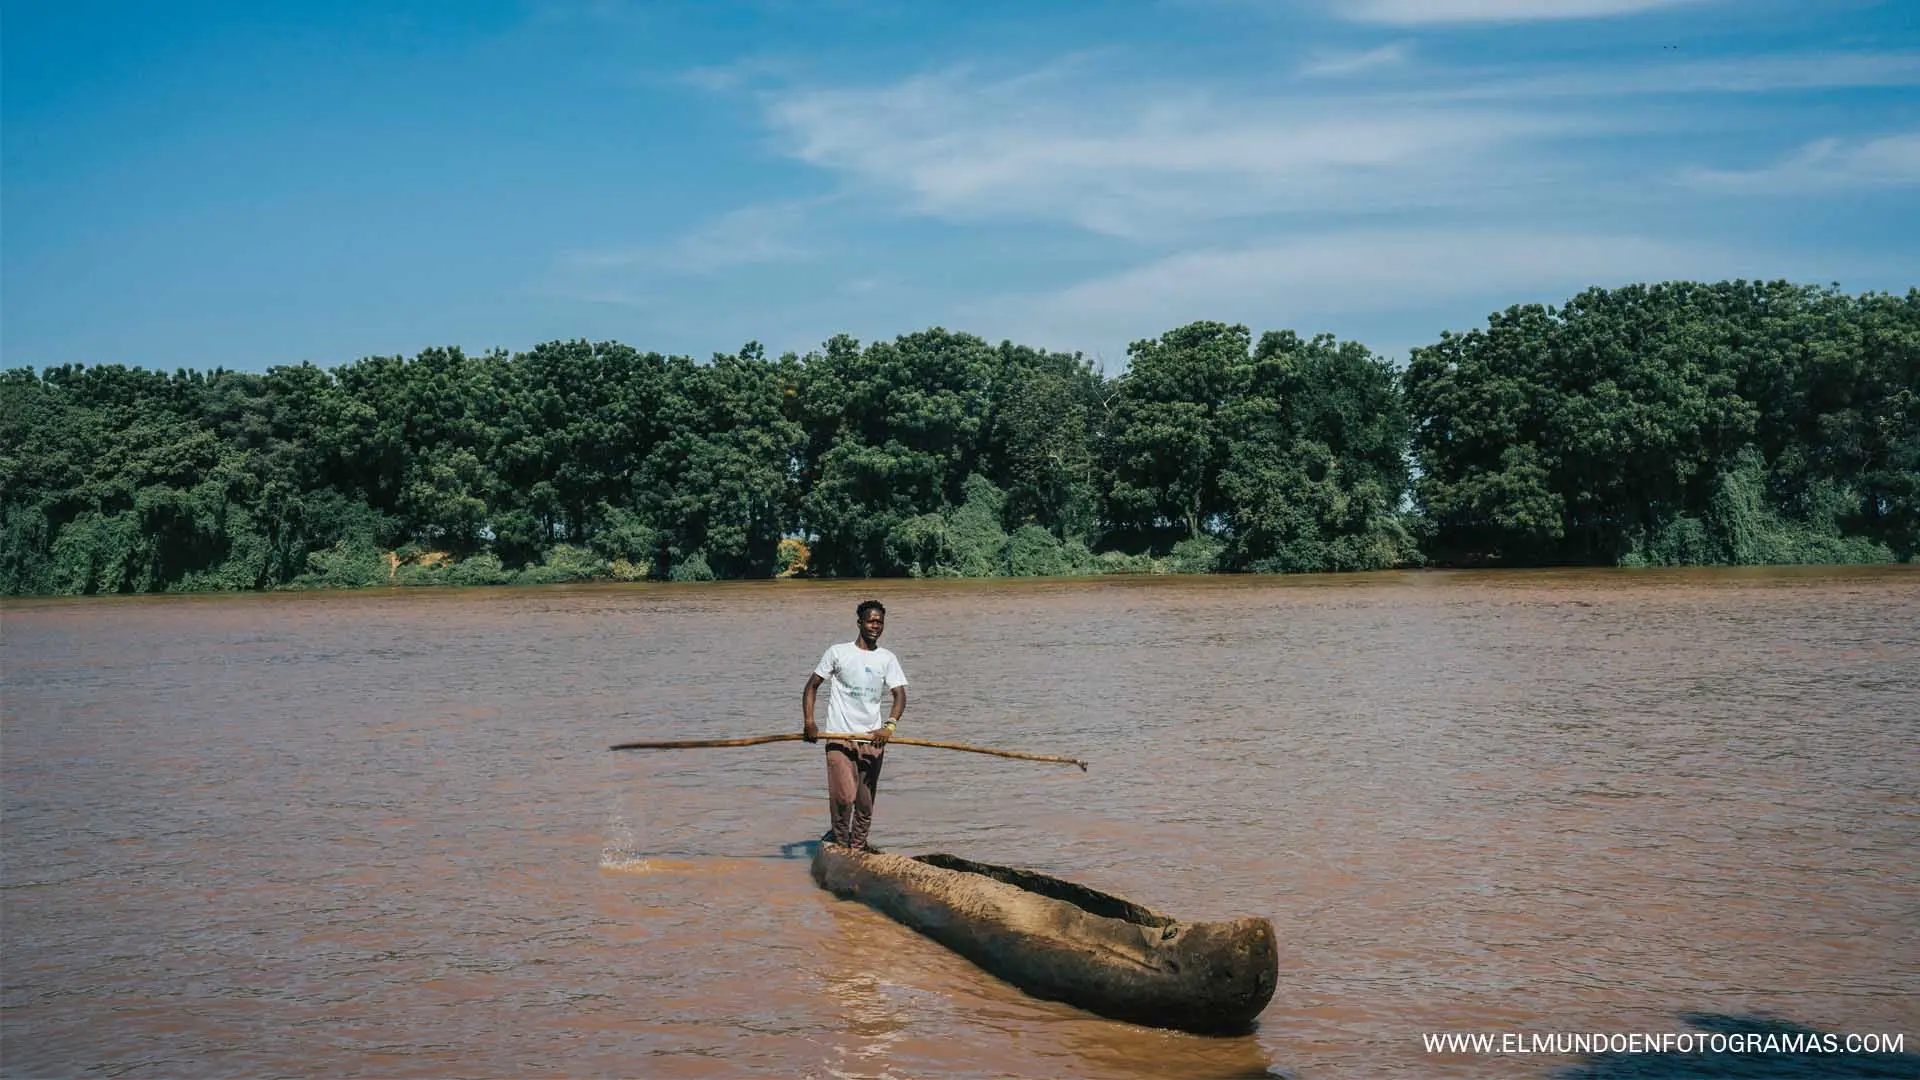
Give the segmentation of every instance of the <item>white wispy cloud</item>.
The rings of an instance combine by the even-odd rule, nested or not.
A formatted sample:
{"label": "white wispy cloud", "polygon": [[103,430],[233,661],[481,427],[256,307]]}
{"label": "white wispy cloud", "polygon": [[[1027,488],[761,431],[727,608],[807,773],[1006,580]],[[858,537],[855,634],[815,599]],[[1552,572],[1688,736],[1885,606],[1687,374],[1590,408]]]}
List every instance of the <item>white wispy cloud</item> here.
{"label": "white wispy cloud", "polygon": [[1162,235],[1169,227],[1250,214],[1394,208],[1442,200],[1479,179],[1491,152],[1504,144],[1566,130],[1568,121],[1509,108],[1347,102],[1337,98],[1234,95],[1087,79],[1071,64],[1012,78],[984,81],[963,70],[918,76],[881,88],[795,90],[769,99],[768,114],[786,150],[802,161],[839,173],[869,190],[893,195],[911,212],[959,220],[1006,217],[1070,221],[1093,231],[1120,236]]}
{"label": "white wispy cloud", "polygon": [[1739,56],[1706,60],[1604,65],[1512,66],[1496,71],[1468,70],[1429,73],[1431,82],[1418,92],[1429,101],[1531,101],[1577,98],[1600,100],[1624,96],[1687,95],[1766,95],[1807,91],[1920,86],[1920,50],[1868,52],[1832,52]]}
{"label": "white wispy cloud", "polygon": [[1262,215],[1393,211],[1468,203],[1566,172],[1566,157],[1542,149],[1548,142],[1666,128],[1685,122],[1673,110],[1631,105],[1622,100],[1667,96],[1761,95],[1824,88],[1920,85],[1920,52],[1755,56],[1696,62],[1541,66],[1495,71],[1422,68],[1391,91],[1329,76],[1405,64],[1409,49],[1401,42],[1362,53],[1320,54],[1295,73],[1311,80],[1241,87],[1206,79],[1142,81],[1116,58],[1077,56],[1016,76],[993,78],[962,66],[873,86],[790,85],[761,92],[758,99],[781,152],[840,177],[874,208],[957,221],[1008,219],[1065,222],[1108,236],[1159,239],[1206,222]]}
{"label": "white wispy cloud", "polygon": [[[1481,311],[1523,300],[1555,301],[1591,284],[1776,275],[1832,281],[1863,273],[1910,273],[1912,264],[1871,266],[1832,252],[1757,251],[1703,229],[1692,237],[1654,224],[1694,221],[1685,208],[1705,188],[1755,191],[1862,183],[1911,183],[1920,172],[1920,136],[1908,132],[1863,141],[1822,140],[1763,170],[1681,170],[1684,133],[1723,133],[1727,104],[1746,109],[1810,90],[1920,86],[1920,51],[1840,52],[1447,67],[1399,42],[1361,51],[1305,53],[1290,70],[1144,77],[1125,54],[1078,55],[1011,76],[960,65],[866,85],[779,77],[711,80],[717,92],[752,95],[778,153],[837,178],[840,238],[882,233],[904,217],[956,223],[1042,223],[1084,248],[1052,270],[1021,267],[1021,291],[981,292],[977,259],[1001,259],[985,231],[937,230],[961,266],[977,260],[972,298],[936,306],[958,324],[1051,347],[1105,349],[1202,317],[1314,330],[1349,315],[1382,326],[1409,312],[1424,312],[1422,336],[1443,311]],[[1465,11],[1542,12],[1546,4],[1438,0],[1432,10]],[[1631,0],[1560,5],[1560,18],[1627,10]],[[851,260],[849,273],[871,275],[874,267]],[[892,295],[874,306],[906,311]]]}
{"label": "white wispy cloud", "polygon": [[1724,170],[1695,167],[1681,171],[1681,182],[1696,187],[1732,193],[1795,194],[1823,190],[1913,185],[1920,184],[1920,132],[1904,132],[1861,141],[1829,137],[1807,143],[1795,153],[1768,167],[1752,170]]}
{"label": "white wispy cloud", "polygon": [[664,305],[683,281],[693,278],[714,279],[759,267],[817,262],[825,249],[816,217],[831,210],[831,197],[746,205],[659,241],[562,252],[552,262],[534,290],[541,294],[594,303],[639,307]]}
{"label": "white wispy cloud", "polygon": [[1311,77],[1341,77],[1406,63],[1411,55],[1411,45],[1407,42],[1395,42],[1365,51],[1317,51],[1298,69],[1301,75]]}
{"label": "white wispy cloud", "polygon": [[595,25],[625,25],[636,21],[645,13],[629,0],[525,0],[523,7],[527,21],[532,24]]}
{"label": "white wispy cloud", "polygon": [[583,271],[623,270],[688,274],[707,274],[748,265],[807,261],[818,252],[809,236],[812,217],[821,211],[826,202],[818,199],[751,205],[733,210],[661,243],[565,253],[561,260],[564,266]]}
{"label": "white wispy cloud", "polygon": [[711,93],[722,94],[742,90],[762,81],[790,76],[796,69],[794,61],[770,55],[750,55],[722,64],[692,68],[679,73],[677,78],[680,83]]}
{"label": "white wispy cloud", "polygon": [[1392,230],[1363,228],[1275,238],[1253,245],[1182,252],[1041,295],[996,297],[968,313],[978,319],[997,319],[1025,340],[1062,347],[1072,342],[1133,340],[1197,319],[1241,320],[1260,327],[1330,316],[1404,310],[1410,306],[1489,296],[1504,297],[1501,303],[1557,299],[1588,285],[1689,277],[1713,279],[1764,272],[1771,263],[1766,254],[1634,234],[1463,225]]}
{"label": "white wispy cloud", "polygon": [[1338,0],[1330,9],[1341,16],[1355,21],[1405,26],[1457,23],[1485,23],[1598,18],[1634,14],[1654,9],[1696,3],[1701,0]]}

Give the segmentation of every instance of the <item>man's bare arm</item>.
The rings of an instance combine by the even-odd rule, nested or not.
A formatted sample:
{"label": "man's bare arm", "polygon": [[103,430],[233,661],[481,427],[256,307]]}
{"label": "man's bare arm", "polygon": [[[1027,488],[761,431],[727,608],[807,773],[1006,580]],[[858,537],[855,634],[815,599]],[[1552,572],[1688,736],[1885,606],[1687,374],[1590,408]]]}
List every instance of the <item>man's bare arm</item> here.
{"label": "man's bare arm", "polygon": [[892,703],[889,718],[881,728],[872,735],[872,744],[876,747],[885,747],[892,732],[892,725],[899,720],[904,711],[906,696],[905,687],[892,687],[891,692]]}
{"label": "man's bare arm", "polygon": [[818,731],[814,718],[814,713],[817,690],[824,680],[816,673],[812,673],[804,687],[802,698],[803,724],[803,737],[808,743],[816,742],[818,735]]}

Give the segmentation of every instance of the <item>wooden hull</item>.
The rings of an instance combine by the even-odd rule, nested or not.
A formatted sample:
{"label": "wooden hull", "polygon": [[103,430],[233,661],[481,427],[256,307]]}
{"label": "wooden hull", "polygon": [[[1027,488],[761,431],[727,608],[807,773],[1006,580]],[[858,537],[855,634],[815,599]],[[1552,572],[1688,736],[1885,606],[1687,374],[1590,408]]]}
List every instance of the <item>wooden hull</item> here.
{"label": "wooden hull", "polygon": [[811,867],[816,882],[838,896],[860,901],[951,948],[985,970],[1037,997],[1065,1002],[1101,1015],[1153,1026],[1206,1033],[1244,1032],[1270,1001],[1277,982],[1277,941],[1271,922],[1258,918],[1188,924],[1118,898],[1038,873],[968,861],[949,855],[904,856],[874,853],[856,854],[834,844],[821,844]]}

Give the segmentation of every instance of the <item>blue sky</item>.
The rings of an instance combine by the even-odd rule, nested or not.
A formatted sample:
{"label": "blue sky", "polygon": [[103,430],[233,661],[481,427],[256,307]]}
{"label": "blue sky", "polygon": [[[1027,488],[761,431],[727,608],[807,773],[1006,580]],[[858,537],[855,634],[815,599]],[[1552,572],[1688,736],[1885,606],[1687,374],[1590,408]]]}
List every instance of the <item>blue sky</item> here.
{"label": "blue sky", "polygon": [[6,2],[0,136],[0,367],[76,362],[251,369],[309,360],[327,366],[445,343],[479,350],[582,337],[704,357],[758,339],[772,352],[809,350],[837,331],[872,340],[936,325],[1091,355],[1118,371],[1129,342],[1201,318],[1340,335],[1394,356],[1515,302],[1562,300],[1589,284],[1759,276],[1899,292],[1920,284],[1920,27],[1912,0],[1165,0],[1103,3],[645,2],[638,0],[127,4]]}

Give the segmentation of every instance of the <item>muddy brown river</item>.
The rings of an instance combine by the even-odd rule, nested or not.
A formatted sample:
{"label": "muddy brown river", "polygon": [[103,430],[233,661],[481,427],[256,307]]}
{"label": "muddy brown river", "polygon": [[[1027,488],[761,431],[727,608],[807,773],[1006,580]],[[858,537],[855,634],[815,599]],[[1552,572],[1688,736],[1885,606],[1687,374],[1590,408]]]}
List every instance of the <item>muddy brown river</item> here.
{"label": "muddy brown river", "polygon": [[[1871,569],[1418,573],[1317,577],[938,583],[767,583],[12,601],[4,609],[0,758],[4,989],[0,993],[0,1072],[18,1077],[1382,1077],[1676,1078],[1920,1074],[1920,567]],[[1048,871],[1185,918],[1270,917],[1281,936],[1280,987],[1252,1035],[1215,1039],[1117,1023],[1023,995],[927,939],[812,885],[805,844],[826,827],[822,751],[802,744],[662,753],[608,753],[611,742],[796,731],[801,683],[829,642],[851,639],[854,603],[872,594],[889,604],[887,636],[912,682],[904,735],[1087,758],[1090,771],[903,746],[888,753],[873,838],[893,851],[940,851]],[[1794,1058],[1705,1050],[1500,1052],[1499,1038],[1716,1032],[1880,1036],[1880,1050]],[[1444,1034],[1492,1034],[1496,1049],[1441,1052],[1427,1043]]]}

